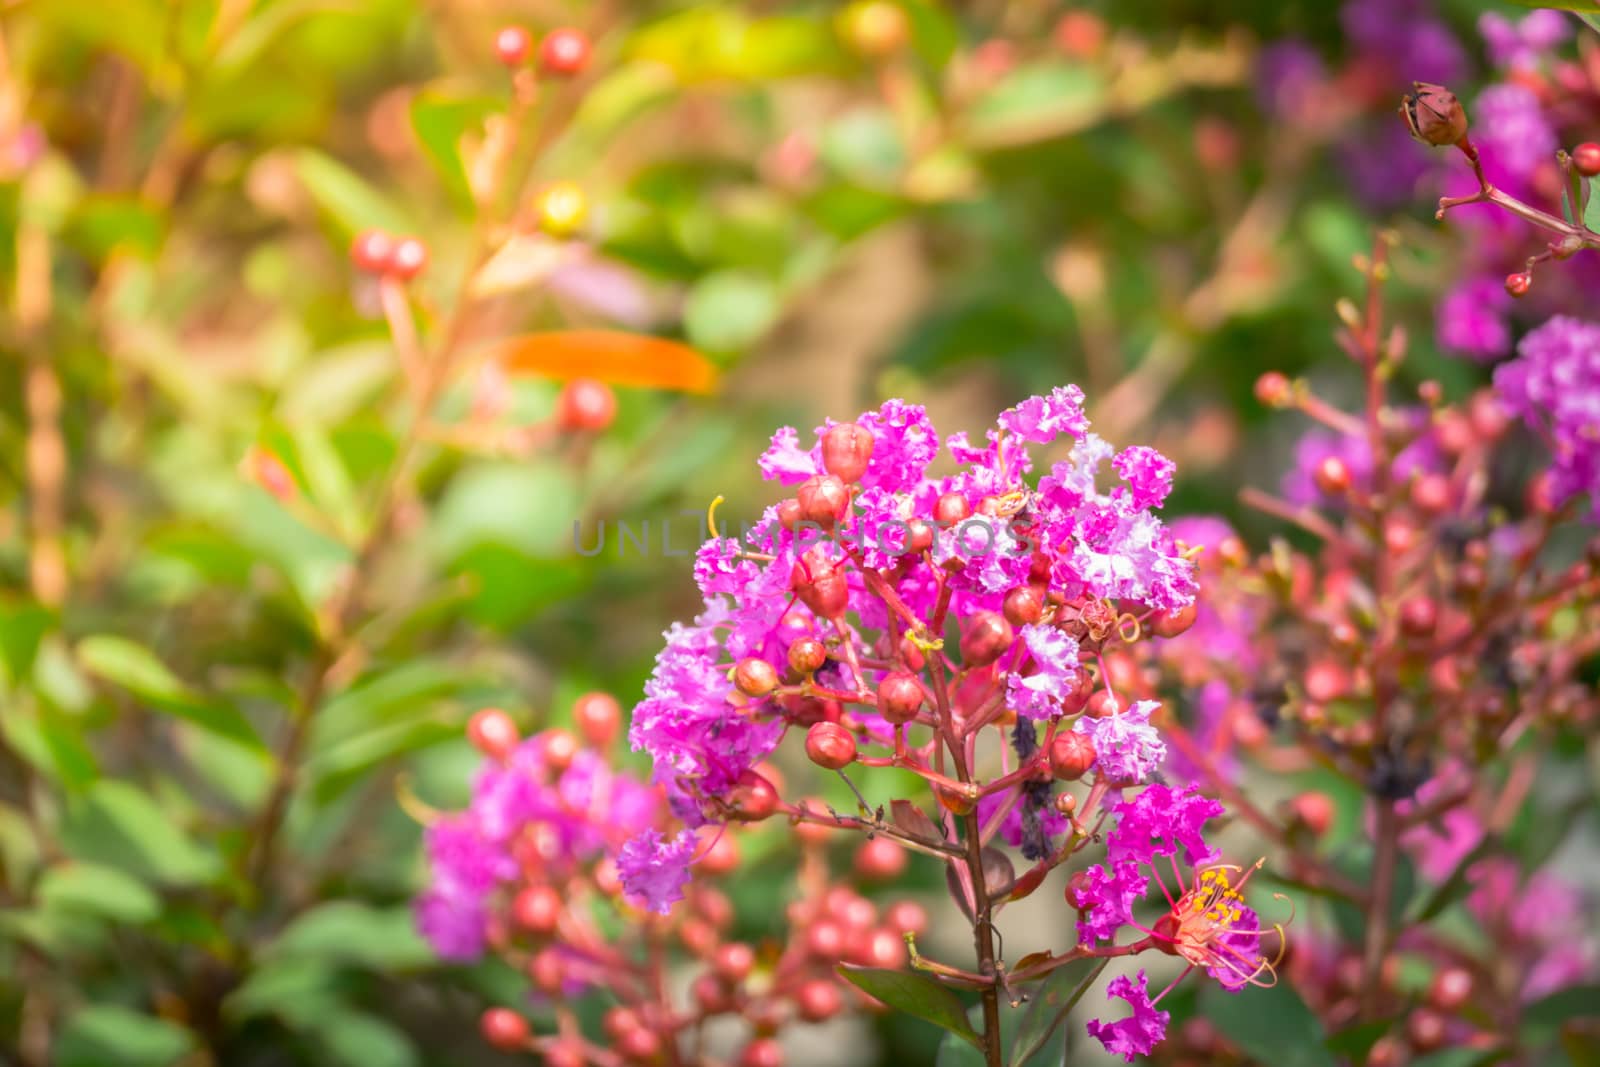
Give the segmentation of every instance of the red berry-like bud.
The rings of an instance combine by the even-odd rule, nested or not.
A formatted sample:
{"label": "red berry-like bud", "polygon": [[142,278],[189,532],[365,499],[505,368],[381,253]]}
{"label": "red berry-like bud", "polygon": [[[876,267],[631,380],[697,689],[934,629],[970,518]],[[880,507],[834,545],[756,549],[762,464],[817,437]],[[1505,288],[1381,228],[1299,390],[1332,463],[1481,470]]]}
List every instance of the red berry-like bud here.
{"label": "red berry-like bud", "polygon": [[1148,621],[1149,628],[1156,636],[1164,638],[1174,638],[1187,631],[1197,620],[1199,607],[1198,600],[1194,600],[1184,607],[1156,613]]}
{"label": "red berry-like bud", "polygon": [[524,63],[528,56],[531,48],[531,39],[527,30],[519,26],[507,26],[498,31],[494,40],[494,49],[498,60],[508,68],[514,68]]}
{"label": "red berry-like bud", "polygon": [[885,916],[885,928],[901,934],[910,933],[914,935],[922,935],[928,928],[928,915],[924,908],[913,901],[896,901],[888,910]]}
{"label": "red berry-like bud", "polygon": [[787,498],[776,504],[775,515],[776,521],[781,528],[792,532],[796,532],[801,521],[800,505],[795,498]]}
{"label": "red berry-like bud", "polygon": [[1108,717],[1119,710],[1120,704],[1112,692],[1103,688],[1096,688],[1091,693],[1085,705],[1084,712],[1089,718],[1100,719]]}
{"label": "red berry-like bud", "polygon": [[1414,138],[1432,146],[1448,146],[1462,141],[1468,131],[1468,119],[1457,97],[1443,86],[1413,82],[1413,92],[1403,99],[1400,112]]}
{"label": "red berry-like bud", "polygon": [[740,775],[728,797],[731,818],[737,821],[754,822],[766,819],[776,811],[779,803],[778,793],[771,781],[756,771],[748,770]]}
{"label": "red berry-like bud", "polygon": [[817,616],[828,619],[835,619],[842,616],[848,605],[848,591],[847,571],[843,558],[832,556],[829,546],[819,544],[810,549],[794,566],[791,572],[791,586],[799,600]]}
{"label": "red berry-like bud", "polygon": [[567,977],[565,962],[561,951],[553,947],[548,947],[536,953],[528,963],[527,972],[535,987],[547,993],[556,993],[562,989]]}
{"label": "red berry-like bud", "polygon": [[829,428],[822,436],[821,447],[824,468],[832,475],[846,483],[857,482],[867,470],[875,442],[874,436],[870,430],[855,423],[841,423]]}
{"label": "red berry-like bud", "polygon": [[910,23],[904,10],[888,0],[857,0],[845,8],[839,16],[839,28],[846,42],[863,55],[872,58],[884,58],[903,48],[909,40]]}
{"label": "red berry-like bud", "polygon": [[783,1067],[785,1060],[783,1050],[777,1041],[771,1038],[762,1037],[754,1040],[745,1046],[740,1056],[739,1067]]}
{"label": "red berry-like bud", "polygon": [[725,875],[737,869],[740,859],[740,854],[737,842],[731,833],[723,832],[717,834],[701,858],[696,864],[697,871],[713,877]]}
{"label": "red berry-like bud", "polygon": [[1437,607],[1432,598],[1422,595],[1418,595],[1406,599],[1400,606],[1400,623],[1403,630],[1410,636],[1419,638],[1426,637],[1432,634],[1437,623]]}
{"label": "red berry-like bud", "polygon": [[[907,554],[921,554],[931,548],[935,539],[936,531],[933,525],[921,519],[912,519],[907,522],[907,533],[906,550]],[[892,535],[885,533],[886,538]]]}
{"label": "red berry-like bud", "polygon": [[1600,176],[1600,143],[1592,142],[1585,142],[1576,146],[1571,153],[1574,166],[1580,174],[1586,177],[1593,177]]}
{"label": "red berry-like bud", "polygon": [[757,698],[766,696],[776,689],[780,681],[775,668],[765,660],[751,657],[740,661],[735,670],[734,681],[736,688],[746,696]]}
{"label": "red berry-like bud", "polygon": [[732,1008],[733,1002],[724,983],[711,974],[702,974],[693,981],[691,988],[691,995],[703,1013],[713,1015],[728,1011]]}
{"label": "red berry-like bud", "polygon": [[1292,399],[1292,387],[1290,381],[1283,373],[1270,371],[1261,375],[1255,383],[1254,392],[1258,401],[1267,407],[1280,407],[1285,405]]}
{"label": "red berry-like bud", "polygon": [[845,944],[845,931],[839,923],[830,919],[824,919],[813,925],[806,933],[806,947],[814,956],[826,961],[836,961],[843,952]]}
{"label": "red berry-like bud", "polygon": [[512,918],[519,928],[538,935],[548,935],[556,929],[562,910],[562,899],[555,889],[547,885],[537,885],[524,888],[514,897],[511,910]]}
{"label": "red berry-like bud", "polygon": [[484,1012],[480,1020],[480,1029],[484,1038],[491,1046],[504,1051],[515,1051],[523,1049],[529,1040],[530,1028],[526,1020],[517,1012],[504,1008],[491,1008]]}
{"label": "red berry-like bud", "polygon": [[1532,277],[1529,272],[1524,271],[1510,274],[1506,277],[1504,285],[1507,293],[1514,297],[1522,297],[1531,289]]}
{"label": "red berry-like bud", "polygon": [[1069,730],[1056,734],[1050,743],[1049,758],[1051,770],[1056,778],[1066,781],[1072,781],[1082,777],[1094,765],[1097,755],[1093,740],[1086,735]]}
{"label": "red berry-like bud", "polygon": [[581,695],[574,704],[573,711],[574,722],[588,743],[595,747],[604,747],[610,744],[620,730],[622,712],[619,702],[608,693],[597,691]]}
{"label": "red berry-like bud", "polygon": [[1315,467],[1313,473],[1313,480],[1320,491],[1330,496],[1341,496],[1350,489],[1352,478],[1348,464],[1340,457],[1331,455],[1323,458]]}
{"label": "red berry-like bud", "polygon": [[802,985],[796,994],[795,1000],[798,1013],[802,1019],[814,1023],[824,1021],[838,1014],[843,1006],[843,998],[836,984],[824,979],[813,979]]}
{"label": "red berry-like bud", "polygon": [[749,945],[741,942],[732,942],[719,947],[712,958],[711,965],[716,974],[724,981],[730,984],[736,984],[747,978],[753,969],[755,961],[754,951]]}
{"label": "red berry-like bud", "polygon": [[1001,614],[985,610],[973,614],[969,619],[960,640],[960,649],[964,666],[970,667],[984,667],[994,662],[1011,647],[1014,640],[1014,629]]}
{"label": "red berry-like bud", "polygon": [[1077,714],[1085,709],[1095,690],[1094,678],[1088,671],[1080,668],[1073,675],[1073,687],[1064,695],[1062,703],[1064,713],[1068,715]]}
{"label": "red berry-like bud", "polygon": [[887,881],[899,876],[906,868],[908,860],[905,850],[891,839],[879,836],[865,841],[857,851],[854,863],[856,871],[868,880]]}
{"label": "red berry-like bud", "polygon": [[633,1009],[623,1006],[616,1006],[606,1011],[602,1019],[602,1027],[605,1032],[614,1039],[620,1039],[624,1034],[639,1028],[641,1024],[638,1015]]}
{"label": "red berry-like bud", "polygon": [[1368,1052],[1365,1062],[1366,1067],[1401,1067],[1406,1061],[1406,1055],[1401,1042],[1394,1037],[1385,1035],[1373,1044]]}
{"label": "red berry-like bud", "polygon": [[399,240],[395,245],[388,264],[389,273],[402,280],[410,280],[420,275],[427,265],[429,258],[427,245],[417,237],[406,237]]}
{"label": "red berry-like bud", "polygon": [[661,1040],[654,1031],[642,1025],[628,1031],[618,1039],[617,1049],[626,1058],[643,1063],[653,1061],[660,1054]]}
{"label": "red berry-like bud", "polygon": [[907,948],[903,936],[887,929],[878,929],[872,933],[862,953],[862,962],[869,966],[887,969],[898,969],[906,964],[908,956]]}
{"label": "red berry-like bud", "polygon": [[555,728],[543,732],[540,736],[541,755],[545,764],[555,771],[563,771],[571,765],[579,750],[579,745],[575,737],[567,730]]}
{"label": "red berry-like bud", "polygon": [[812,725],[808,731],[805,744],[807,756],[814,764],[829,770],[840,770],[854,762],[857,755],[856,739],[848,730],[836,723],[823,721]]}
{"label": "red berry-like bud", "polygon": [[1347,672],[1337,663],[1325,659],[1311,663],[1306,670],[1304,681],[1307,697],[1318,703],[1325,703],[1338,699],[1346,693],[1350,680]]}
{"label": "red berry-like bud", "polygon": [[1473,396],[1469,405],[1469,420],[1474,431],[1484,440],[1494,440],[1504,434],[1510,425],[1510,420],[1504,407],[1495,394],[1489,391],[1480,391]]}
{"label": "red berry-like bud", "polygon": [[902,724],[912,721],[921,709],[925,694],[916,676],[908,672],[896,672],[888,673],[879,684],[878,695],[878,709],[885,719],[893,724]]}
{"label": "red berry-like bud", "polygon": [[500,709],[488,708],[475,713],[469,721],[467,728],[467,736],[470,743],[489,759],[506,760],[519,743],[519,731],[509,715]]}
{"label": "red berry-like bud", "polygon": [[586,1067],[587,1059],[581,1045],[573,1043],[562,1041],[547,1048],[544,1052],[544,1061],[545,1067]]}
{"label": "red berry-like bud", "polygon": [[1426,1053],[1439,1048],[1444,1043],[1446,1030],[1444,1019],[1436,1013],[1425,1009],[1420,1009],[1412,1012],[1406,1023],[1407,1034],[1415,1051]]}
{"label": "red berry-like bud", "polygon": [[934,516],[938,523],[945,526],[953,526],[969,518],[971,514],[971,508],[964,494],[956,492],[942,494],[935,503]]}
{"label": "red berry-like bud", "polygon": [[1089,879],[1087,871],[1080,870],[1070,877],[1064,891],[1064,896],[1067,904],[1076,910],[1085,911],[1090,902],[1088,897]]}
{"label": "red berry-like bud", "polygon": [[1032,586],[1018,586],[1008,591],[1003,606],[1003,615],[1012,626],[1017,627],[1037,623],[1042,616],[1044,605],[1043,595]]}
{"label": "red berry-like bud", "polygon": [[1325,834],[1331,825],[1335,814],[1335,806],[1331,797],[1321,792],[1311,791],[1297,795],[1291,802],[1291,810],[1295,818],[1305,825],[1314,835],[1319,836]]}
{"label": "red berry-like bud", "polygon": [[616,416],[617,404],[614,392],[605,382],[580,377],[566,383],[558,396],[556,416],[558,425],[565,431],[602,431],[610,426]]}
{"label": "red berry-like bud", "polygon": [[832,475],[817,475],[808,479],[797,488],[796,495],[800,518],[824,529],[831,529],[847,512],[850,501],[850,491],[841,479]]}
{"label": "red berry-like bud", "polygon": [[1474,982],[1472,974],[1466,969],[1459,967],[1448,967],[1436,973],[1429,987],[1427,995],[1428,1002],[1439,1010],[1452,1013],[1457,1011],[1468,1002],[1473,992]]}
{"label": "red berry-like bud", "polygon": [[382,274],[389,270],[396,243],[394,238],[382,230],[367,230],[357,235],[352,244],[350,254],[351,261],[359,270],[374,274]]}
{"label": "red berry-like bud", "polygon": [[790,668],[802,675],[809,675],[820,669],[827,660],[827,650],[822,641],[812,637],[803,637],[794,641],[789,647],[787,657]]}
{"label": "red berry-like bud", "polygon": [[541,42],[539,56],[540,68],[549,74],[566,77],[580,74],[587,65],[591,54],[591,45],[588,38],[582,31],[572,28],[562,28],[550,31]]}
{"label": "red berry-like bud", "polygon": [[1453,492],[1449,478],[1445,475],[1437,473],[1428,473],[1417,478],[1411,487],[1410,496],[1413,505],[1426,514],[1437,515],[1448,509],[1452,502]]}

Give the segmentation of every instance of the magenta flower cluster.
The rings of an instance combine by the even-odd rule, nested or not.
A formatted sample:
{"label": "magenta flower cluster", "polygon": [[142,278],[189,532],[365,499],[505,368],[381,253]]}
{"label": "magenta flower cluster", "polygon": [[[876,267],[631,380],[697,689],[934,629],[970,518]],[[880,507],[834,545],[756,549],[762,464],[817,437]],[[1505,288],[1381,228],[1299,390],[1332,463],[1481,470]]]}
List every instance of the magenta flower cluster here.
{"label": "magenta flower cluster", "polygon": [[1579,497],[1588,496],[1590,517],[1600,519],[1600,324],[1558,315],[1526,335],[1518,346],[1518,358],[1501,365],[1495,372],[1495,385],[1503,403],[1546,441],[1552,454],[1550,493],[1557,506]]}

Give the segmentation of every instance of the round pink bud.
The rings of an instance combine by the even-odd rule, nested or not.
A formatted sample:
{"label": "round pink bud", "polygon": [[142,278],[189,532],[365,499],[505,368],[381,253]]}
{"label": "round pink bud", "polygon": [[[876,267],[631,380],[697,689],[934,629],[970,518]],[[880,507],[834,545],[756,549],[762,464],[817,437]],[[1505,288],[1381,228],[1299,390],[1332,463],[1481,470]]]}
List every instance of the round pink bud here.
{"label": "round pink bud", "polygon": [[1150,629],[1157,636],[1164,638],[1176,637],[1188,630],[1197,619],[1199,607],[1197,599],[1184,607],[1156,613],[1149,620]]}
{"label": "round pink bud", "polygon": [[567,382],[563,387],[557,401],[556,420],[561,429],[571,432],[585,431],[598,432],[608,428],[615,418],[617,407],[616,396],[608,384],[597,380],[581,378]]}
{"label": "round pink bud", "polygon": [[588,63],[592,49],[588,36],[576,28],[563,28],[550,31],[541,42],[539,57],[540,66],[547,73],[559,76],[574,76],[582,72]]}
{"label": "round pink bud", "polygon": [[712,958],[711,965],[716,974],[724,981],[730,984],[736,984],[747,978],[753,969],[755,961],[754,951],[749,945],[741,942],[732,942],[719,947]]}
{"label": "round pink bud", "polygon": [[796,491],[800,519],[826,529],[831,529],[847,512],[850,501],[850,490],[842,480],[832,475],[816,475],[803,482]]}
{"label": "round pink bud", "polygon": [[1012,626],[1017,627],[1037,623],[1042,616],[1044,605],[1044,598],[1041,592],[1031,586],[1024,585],[1013,588],[1006,595],[1003,606],[1004,617]]}
{"label": "round pink bud", "polygon": [[956,492],[949,492],[940,496],[935,503],[934,516],[938,523],[952,527],[970,517],[971,508],[964,494]]}
{"label": "round pink bud", "polygon": [[487,708],[475,713],[469,721],[467,728],[468,741],[486,757],[502,761],[508,758],[519,742],[519,731],[510,716],[501,709]]}
{"label": "round pink bud", "polygon": [[765,660],[750,657],[740,661],[735,670],[734,682],[737,689],[746,696],[757,698],[766,696],[775,690],[779,684],[779,680],[776,669]]}
{"label": "round pink bud", "polygon": [[808,758],[817,765],[829,770],[840,770],[854,762],[857,755],[856,739],[848,730],[834,722],[822,721],[811,726],[806,737],[805,747]]}
{"label": "round pink bud", "polygon": [[728,798],[730,817],[736,821],[747,822],[761,821],[769,817],[778,809],[779,797],[776,789],[771,781],[754,770],[747,770],[740,775]]}
{"label": "round pink bud", "polygon": [[898,901],[888,908],[885,918],[885,927],[901,934],[910,933],[917,936],[922,934],[928,929],[928,916],[926,910],[914,901]]}
{"label": "round pink bud", "polygon": [[832,556],[826,545],[816,545],[794,564],[791,574],[791,585],[798,599],[817,616],[828,619],[838,619],[847,609],[849,592],[846,568],[843,559]]}
{"label": "round pink bud", "polygon": [[580,696],[574,704],[573,711],[574,722],[588,743],[596,747],[604,747],[610,744],[620,730],[622,712],[619,702],[608,693],[594,691]]}
{"label": "round pink bud", "polygon": [[365,230],[356,236],[350,250],[350,257],[354,265],[361,271],[374,274],[381,274],[388,271],[395,247],[395,239],[382,230]]}
{"label": "round pink bud", "polygon": [[916,676],[908,672],[896,671],[886,675],[880,683],[878,690],[878,706],[880,713],[888,721],[896,725],[907,723],[915,719],[923,704],[925,694]]}
{"label": "round pink bud", "polygon": [[789,667],[801,675],[809,675],[820,669],[827,660],[827,650],[823,642],[813,637],[803,637],[796,640],[790,645],[787,655]]}
{"label": "round pink bud", "polygon": [[784,1067],[785,1057],[782,1048],[775,1039],[768,1037],[759,1037],[747,1044],[740,1055],[739,1067]]}
{"label": "round pink bud", "polygon": [[855,423],[841,423],[829,428],[822,436],[821,447],[824,468],[831,474],[846,483],[857,482],[867,470],[873,451],[875,440],[871,431]]}
{"label": "round pink bud", "polygon": [[1078,780],[1094,765],[1097,755],[1093,741],[1086,735],[1069,730],[1055,734],[1049,749],[1049,761],[1052,772],[1056,778],[1066,781]]}
{"label": "round pink bud", "polygon": [[865,841],[857,851],[854,862],[856,871],[865,878],[878,881],[887,881],[897,877],[904,872],[908,862],[908,857],[904,848],[892,840],[879,836]]}
{"label": "round pink bud", "polygon": [[824,1021],[838,1014],[843,1006],[843,998],[835,983],[824,979],[812,979],[801,986],[796,995],[795,1000],[798,1013],[804,1020],[815,1023]]}
{"label": "round pink bud", "polygon": [[427,245],[417,237],[404,237],[395,245],[388,264],[389,272],[401,280],[410,280],[420,275],[427,265],[429,258]]}
{"label": "round pink bud", "polygon": [[480,1020],[480,1030],[486,1041],[495,1048],[505,1051],[516,1051],[524,1048],[529,1039],[530,1029],[526,1019],[516,1012],[505,1008],[490,1008],[483,1013]]}
{"label": "round pink bud", "polygon": [[1003,616],[995,612],[985,610],[976,613],[970,617],[960,640],[960,649],[964,665],[971,667],[982,667],[993,663],[1012,646],[1014,638],[1014,629]]}
{"label": "round pink bud", "polygon": [[562,910],[562,899],[555,889],[548,885],[537,885],[524,888],[514,897],[511,910],[512,918],[519,928],[541,936],[550,934],[556,929]]}
{"label": "round pink bud", "polygon": [[498,31],[494,40],[494,48],[497,59],[508,68],[520,66],[528,57],[531,47],[531,39],[527,30],[519,26],[507,26]]}

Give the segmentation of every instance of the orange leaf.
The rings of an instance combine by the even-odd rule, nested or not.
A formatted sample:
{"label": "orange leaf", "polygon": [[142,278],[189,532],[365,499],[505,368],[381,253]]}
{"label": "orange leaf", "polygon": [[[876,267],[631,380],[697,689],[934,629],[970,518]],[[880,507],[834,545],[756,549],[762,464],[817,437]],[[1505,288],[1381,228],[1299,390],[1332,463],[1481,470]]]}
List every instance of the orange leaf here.
{"label": "orange leaf", "polygon": [[698,352],[682,343],[655,337],[601,329],[582,329],[527,334],[506,339],[497,346],[493,355],[510,375],[549,377],[557,379],[592,378],[618,385],[709,393],[717,381],[717,369]]}

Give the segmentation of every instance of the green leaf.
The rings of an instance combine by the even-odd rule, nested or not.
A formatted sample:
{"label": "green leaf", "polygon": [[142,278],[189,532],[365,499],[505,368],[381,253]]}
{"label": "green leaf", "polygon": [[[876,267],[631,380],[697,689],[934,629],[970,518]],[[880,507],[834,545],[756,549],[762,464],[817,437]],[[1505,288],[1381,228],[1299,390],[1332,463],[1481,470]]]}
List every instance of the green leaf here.
{"label": "green leaf", "polygon": [[1260,1062],[1279,1067],[1334,1067],[1335,1062],[1324,1046],[1325,1035],[1321,1023],[1286,981],[1269,988],[1248,987],[1240,993],[1230,993],[1213,983],[1206,983],[1199,996],[1199,1013],[1248,1054]]}
{"label": "green leaf", "polygon": [[1600,233],[1600,176],[1587,178],[1588,188],[1588,197],[1583,216],[1584,225],[1592,232]]}
{"label": "green leaf", "polygon": [[274,959],[298,959],[336,962],[366,967],[376,970],[394,970],[418,967],[433,960],[433,953],[415,930],[413,913],[409,907],[377,908],[353,901],[333,901],[319,906],[297,918],[268,948],[267,955]]}
{"label": "green leaf", "polygon": [[1099,74],[1086,66],[1053,61],[1019,67],[973,104],[969,117],[968,143],[978,147],[1009,147],[1051,139],[1082,130],[1099,121],[1106,114],[1106,86]]}
{"label": "green leaf", "polygon": [[244,715],[232,706],[209,702],[191,691],[149,650],[136,642],[114,635],[94,635],[79,642],[76,651],[78,661],[88,672],[129,691],[162,710],[243,745],[264,750],[262,741]]}
{"label": "green leaf", "polygon": [[812,74],[836,74],[849,69],[850,63],[826,18],[787,16],[752,19],[731,6],[706,5],[674,14],[638,31],[627,49],[628,58],[652,61],[670,68],[680,81],[689,84],[728,80],[739,81],[773,80]]}
{"label": "green leaf", "polygon": [[462,158],[460,144],[463,135],[469,130],[479,127],[487,116],[501,109],[499,101],[487,96],[454,97],[430,88],[418,93],[411,103],[410,116],[412,127],[426,154],[438,170],[448,192],[462,209],[471,209],[474,199]]}
{"label": "green leaf", "polygon": [[55,613],[33,601],[8,598],[0,603],[0,656],[11,679],[18,680],[26,677],[31,670],[43,636],[52,628],[56,618]]}
{"label": "green leaf", "polygon": [[31,708],[13,705],[0,718],[0,732],[13,750],[36,770],[74,791],[91,785],[98,776],[97,764],[75,719],[45,706]]}
{"label": "green leaf", "polygon": [[305,148],[295,156],[296,172],[317,204],[347,239],[366,229],[382,229],[397,234],[407,233],[411,228],[404,214],[382,194],[344,165],[315,149]]}
{"label": "green leaf", "polygon": [[167,221],[155,210],[130,197],[102,195],[87,198],[78,205],[69,221],[67,239],[92,259],[105,259],[113,250],[130,249],[145,258],[153,258],[159,250],[165,235]]}
{"label": "green leaf", "polygon": [[380,1018],[357,1012],[344,1010],[329,1013],[316,1029],[329,1062],[355,1067],[414,1067],[419,1061],[417,1052],[410,1038],[401,1030]]}
{"label": "green leaf", "polygon": [[57,1067],[106,1067],[112,1063],[120,1067],[165,1067],[193,1050],[197,1044],[193,1034],[174,1023],[114,1005],[91,1005],[73,1014],[55,1045],[51,1062]]}
{"label": "green leaf", "polygon": [[1021,1067],[1035,1052],[1044,1047],[1071,1011],[1092,986],[1106,966],[1108,961],[1086,959],[1057,969],[1032,991],[1030,1002],[1018,1026],[1008,1062],[1012,1067]]}
{"label": "green leaf", "polygon": [[197,844],[172,820],[167,811],[148,794],[129,782],[105,780],[96,783],[84,797],[71,804],[62,831],[62,843],[68,854],[83,861],[113,866],[138,874],[163,885],[184,886],[203,884],[218,878],[223,870],[219,856]]}
{"label": "green leaf", "polygon": [[1600,985],[1590,984],[1569,987],[1548,995],[1534,1002],[1525,1009],[1522,1016],[1522,1039],[1530,1045],[1539,1046],[1554,1040],[1561,1029],[1569,1020],[1593,1017],[1596,1004],[1600,1004]]}
{"label": "green leaf", "polygon": [[[1534,8],[1551,8],[1583,13],[1600,14],[1600,0],[1510,0],[1510,2],[1519,6]],[[1579,15],[1600,33],[1600,27],[1585,14]]]}
{"label": "green leaf", "polygon": [[689,292],[684,309],[684,324],[690,341],[697,347],[714,352],[730,353],[746,349],[760,339],[776,320],[779,310],[779,300],[774,286],[764,279],[743,272],[715,272],[696,283]]}
{"label": "green leaf", "polygon": [[120,922],[138,924],[154,920],[161,913],[161,902],[157,895],[140,881],[117,869],[93,864],[74,863],[52,868],[44,873],[35,891],[37,899],[46,908],[83,912]]}
{"label": "green leaf", "polygon": [[285,958],[264,961],[252,969],[242,985],[229,994],[223,1005],[223,1013],[229,1020],[240,1021],[259,1016],[276,1016],[292,1027],[309,1027],[330,1013],[330,1007],[336,1000],[340,978],[337,968],[325,960]]}
{"label": "green leaf", "polygon": [[977,1047],[981,1047],[981,1039],[968,1020],[966,1007],[958,995],[928,975],[917,971],[864,968],[843,964],[837,968],[842,977],[869,995],[893,1008],[936,1025]]}

